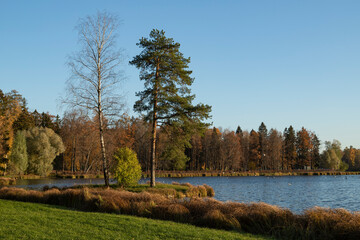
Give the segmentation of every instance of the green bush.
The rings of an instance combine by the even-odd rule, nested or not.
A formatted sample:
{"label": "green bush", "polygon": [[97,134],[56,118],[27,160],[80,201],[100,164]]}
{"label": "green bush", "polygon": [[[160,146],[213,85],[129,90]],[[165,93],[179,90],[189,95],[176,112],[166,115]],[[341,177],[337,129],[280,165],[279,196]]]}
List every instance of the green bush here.
{"label": "green bush", "polygon": [[55,133],[52,129],[39,127],[35,127],[30,129],[25,132],[26,139],[26,143],[28,158],[28,173],[32,173],[38,175],[45,176],[49,175],[53,168],[52,163],[56,156],[57,156],[66,150],[65,149],[61,137]]}
{"label": "green bush", "polygon": [[346,163],[342,161],[340,162],[340,166],[339,170],[342,171],[347,171],[349,167],[350,166]]}
{"label": "green bush", "polygon": [[25,131],[18,131],[15,136],[10,157],[9,169],[11,173],[18,174],[23,174],[26,172],[28,165],[28,158],[26,142]]}
{"label": "green bush", "polygon": [[114,176],[120,186],[124,187],[135,184],[138,182],[141,177],[141,167],[138,161],[136,153],[132,150],[128,148],[124,147],[126,148],[121,148],[116,151],[113,157],[115,162],[115,165],[113,170]]}

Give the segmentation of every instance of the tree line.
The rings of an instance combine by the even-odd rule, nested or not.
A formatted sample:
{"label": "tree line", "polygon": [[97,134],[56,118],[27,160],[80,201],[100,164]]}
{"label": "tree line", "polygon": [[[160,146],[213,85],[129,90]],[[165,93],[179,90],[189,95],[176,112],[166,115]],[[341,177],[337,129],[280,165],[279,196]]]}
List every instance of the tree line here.
{"label": "tree line", "polygon": [[[189,170],[193,171],[208,170],[234,171],[265,170],[326,169],[339,170],[360,170],[360,150],[351,146],[342,149],[339,141],[335,140],[331,142],[325,141],[325,149],[320,153],[320,141],[315,133],[303,127],[296,131],[291,125],[282,132],[272,128],[268,130],[265,124],[261,123],[257,130],[243,131],[239,126],[236,131],[226,130],[221,130],[215,127],[190,133],[188,144],[179,144],[174,139],[176,134],[167,126],[158,127],[156,155],[158,170]],[[4,93],[0,90],[1,155],[2,163],[8,163],[9,170],[18,173],[47,173],[52,170],[90,173],[97,173],[103,171],[101,152],[101,147],[98,140],[97,118],[91,118],[84,111],[74,111],[66,112],[63,117],[56,116],[46,113],[30,112],[23,97],[15,91]],[[136,118],[123,114],[114,122],[105,121],[105,127],[106,151],[112,156],[116,149],[122,147],[128,147],[136,152],[143,171],[150,171],[152,128],[150,123],[141,118]],[[42,168],[48,170],[35,170],[33,159],[39,156],[32,152],[39,152],[31,139],[44,143],[44,139],[33,137],[38,135],[43,137],[55,134],[60,137],[63,147],[58,147],[50,162],[51,167],[44,162]],[[21,163],[21,154],[24,154],[24,145],[27,146],[28,163]],[[46,151],[55,152],[48,147],[42,155],[50,155]],[[109,162],[111,168],[111,157]]]}
{"label": "tree line", "polygon": [[48,175],[53,170],[53,160],[65,150],[61,137],[57,134],[60,132],[60,116],[55,117],[45,113],[40,114],[36,110],[30,113],[26,104],[26,100],[17,92],[13,90],[9,93],[5,93],[0,89],[0,135],[1,139],[0,146],[0,170],[4,175],[7,171],[13,174],[21,175],[26,173],[44,176]]}

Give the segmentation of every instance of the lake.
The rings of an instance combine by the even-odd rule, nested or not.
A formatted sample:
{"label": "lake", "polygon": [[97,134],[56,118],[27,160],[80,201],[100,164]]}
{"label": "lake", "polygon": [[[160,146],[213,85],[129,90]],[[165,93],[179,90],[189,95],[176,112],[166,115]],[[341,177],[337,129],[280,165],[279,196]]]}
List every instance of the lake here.
{"label": "lake", "polygon": [[[215,199],[223,201],[248,202],[262,202],[287,208],[294,212],[299,213],[308,208],[316,206],[335,208],[344,208],[353,211],[360,211],[360,176],[356,175],[338,176],[292,176],[270,177],[255,176],[253,177],[200,177],[178,178],[156,178],[157,182],[170,183],[175,182],[184,183],[188,182],[194,185],[198,185],[207,184],[213,187],[215,191]],[[17,187],[24,187],[28,188],[39,189],[45,186],[53,186],[62,187],[73,186],[83,184],[103,184],[104,179],[35,179],[33,180],[17,180]],[[145,182],[149,179],[141,179],[141,183]]]}

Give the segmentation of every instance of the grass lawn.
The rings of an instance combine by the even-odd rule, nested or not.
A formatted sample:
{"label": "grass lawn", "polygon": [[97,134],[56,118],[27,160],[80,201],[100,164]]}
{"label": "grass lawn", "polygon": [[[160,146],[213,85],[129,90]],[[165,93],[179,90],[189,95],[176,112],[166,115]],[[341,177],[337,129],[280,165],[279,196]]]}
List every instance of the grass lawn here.
{"label": "grass lawn", "polygon": [[19,202],[4,200],[0,200],[0,239],[103,239],[220,239],[271,239],[266,237],[227,231],[218,230],[196,227],[191,225],[175,223],[168,221],[162,221],[130,216],[112,214],[85,212],[75,211],[61,207],[40,204]]}

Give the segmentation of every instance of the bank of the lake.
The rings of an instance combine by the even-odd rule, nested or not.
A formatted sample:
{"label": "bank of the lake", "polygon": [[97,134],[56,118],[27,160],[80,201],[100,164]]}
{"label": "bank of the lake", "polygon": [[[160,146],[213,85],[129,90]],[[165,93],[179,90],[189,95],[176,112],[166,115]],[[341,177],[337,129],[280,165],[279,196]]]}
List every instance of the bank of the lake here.
{"label": "bank of the lake", "polygon": [[[360,239],[360,213],[347,211],[343,209],[312,208],[299,215],[283,208],[263,203],[254,203],[250,204],[218,201],[211,198],[199,198],[197,193],[193,196],[185,198],[178,196],[167,191],[145,192],[131,192],[116,188],[107,188],[95,186],[90,188],[52,189],[45,189],[41,191],[4,187],[0,188],[0,198],[10,200],[58,205],[84,211],[114,213],[124,215],[132,215],[154,219],[167,220],[200,226],[233,231],[267,235],[283,239]],[[197,186],[198,190],[207,191],[205,186]]]}
{"label": "bank of the lake", "polygon": [[[172,178],[157,178],[157,181],[171,184],[173,182],[185,183],[189,182],[193,185],[201,185],[206,184],[212,187],[215,191],[215,199],[223,201],[246,202],[244,203],[257,202],[263,202],[282,207],[287,208],[296,213],[300,213],[309,208],[316,206],[334,208],[343,208],[352,211],[360,211],[360,202],[358,196],[360,196],[360,176],[356,175],[318,175],[316,176],[269,176],[229,177],[194,177]],[[52,187],[55,186],[60,188],[67,187],[72,187],[87,184],[104,184],[103,179],[67,179],[18,179],[16,185],[18,187],[33,189],[41,189],[46,186]],[[140,181],[145,184],[149,179],[144,179]]]}
{"label": "bank of the lake", "polygon": [[5,200],[0,200],[0,214],[1,218],[0,231],[0,239],[59,239],[63,240],[68,239],[167,239],[239,239],[250,240],[271,239],[266,237],[235,232],[211,229],[197,227],[190,225],[130,216],[100,213],[74,211],[63,207],[32,203],[27,203]]}
{"label": "bank of the lake", "polygon": [[[360,172],[356,171],[344,171],[326,170],[321,169],[317,170],[302,170],[280,171],[269,170],[257,171],[156,171],[156,176],[159,177],[180,178],[185,177],[238,177],[259,176],[266,176],[270,177],[275,176],[311,176],[334,175],[360,175]],[[143,178],[150,178],[150,172],[143,172]]]}

